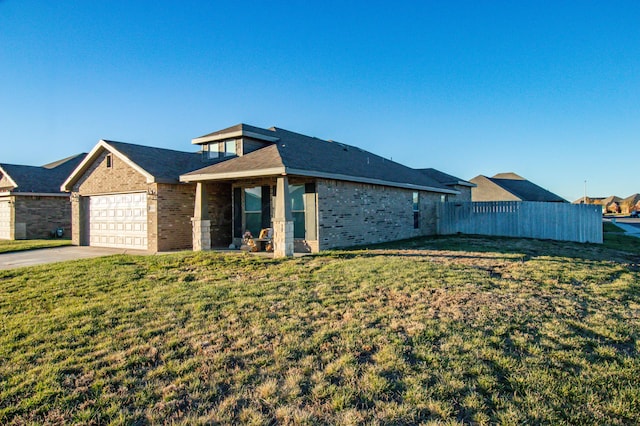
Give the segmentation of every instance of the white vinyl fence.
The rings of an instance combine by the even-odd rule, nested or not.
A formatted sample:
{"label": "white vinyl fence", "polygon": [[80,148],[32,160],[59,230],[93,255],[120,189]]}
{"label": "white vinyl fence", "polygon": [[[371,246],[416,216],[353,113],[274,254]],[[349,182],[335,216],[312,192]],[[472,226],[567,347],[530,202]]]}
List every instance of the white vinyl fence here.
{"label": "white vinyl fence", "polygon": [[497,236],[520,237],[566,241],[603,243],[602,222],[602,206],[561,203],[533,202],[447,202],[438,204],[438,234],[445,235],[458,233]]}

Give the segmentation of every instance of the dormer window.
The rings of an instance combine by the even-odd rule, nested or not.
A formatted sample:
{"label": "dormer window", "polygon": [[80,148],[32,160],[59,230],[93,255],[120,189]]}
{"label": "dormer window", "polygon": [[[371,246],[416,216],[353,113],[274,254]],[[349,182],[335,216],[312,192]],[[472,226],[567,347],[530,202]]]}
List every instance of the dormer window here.
{"label": "dormer window", "polygon": [[225,141],[214,143],[209,144],[208,149],[209,155],[209,159],[214,159],[226,157],[237,156],[237,139],[230,139]]}

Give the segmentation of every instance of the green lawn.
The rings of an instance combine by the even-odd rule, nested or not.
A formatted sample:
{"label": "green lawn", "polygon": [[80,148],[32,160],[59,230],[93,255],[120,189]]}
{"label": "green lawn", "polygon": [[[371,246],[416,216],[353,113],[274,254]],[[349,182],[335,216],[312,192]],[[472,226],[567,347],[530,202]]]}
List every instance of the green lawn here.
{"label": "green lawn", "polygon": [[640,419],[640,271],[637,252],[615,250],[608,246],[472,237],[414,239],[372,250],[338,251],[295,259],[273,260],[247,255],[188,253],[144,257],[122,255],[0,272],[0,423],[175,424],[460,424],[630,424]]}
{"label": "green lawn", "polygon": [[45,239],[43,240],[0,240],[0,254],[2,253],[20,251],[44,248],[58,247],[63,246],[71,245],[71,241],[67,239]]}

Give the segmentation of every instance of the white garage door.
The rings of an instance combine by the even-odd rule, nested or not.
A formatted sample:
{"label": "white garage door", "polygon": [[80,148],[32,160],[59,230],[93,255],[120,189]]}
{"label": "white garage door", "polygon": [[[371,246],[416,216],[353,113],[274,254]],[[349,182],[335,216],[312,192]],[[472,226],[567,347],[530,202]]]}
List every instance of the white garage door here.
{"label": "white garage door", "polygon": [[10,204],[8,200],[0,200],[0,239],[11,239],[10,230],[10,220],[11,216],[10,211],[11,213],[10,207],[11,208]]}
{"label": "white garage door", "polygon": [[89,230],[90,246],[139,249],[147,250],[147,193],[114,194],[113,195],[91,196],[89,204],[89,217],[90,223]]}

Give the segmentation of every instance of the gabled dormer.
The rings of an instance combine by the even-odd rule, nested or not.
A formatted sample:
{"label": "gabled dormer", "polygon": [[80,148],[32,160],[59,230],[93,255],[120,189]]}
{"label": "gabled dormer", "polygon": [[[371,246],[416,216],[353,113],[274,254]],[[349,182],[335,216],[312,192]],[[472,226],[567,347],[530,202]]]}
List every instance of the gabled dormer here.
{"label": "gabled dormer", "polygon": [[205,160],[222,160],[244,155],[262,148],[277,142],[279,138],[267,134],[272,131],[244,124],[240,124],[199,137],[192,140],[192,144],[199,145],[202,153]]}

